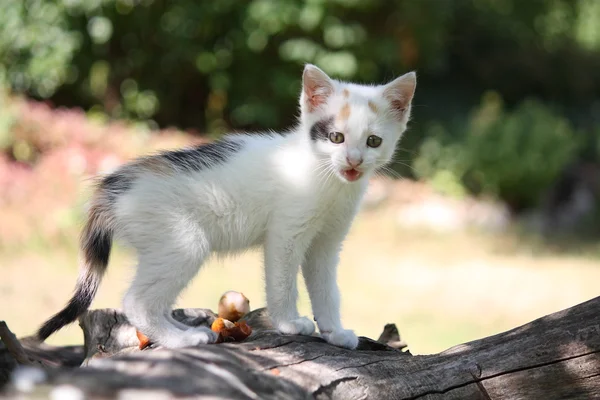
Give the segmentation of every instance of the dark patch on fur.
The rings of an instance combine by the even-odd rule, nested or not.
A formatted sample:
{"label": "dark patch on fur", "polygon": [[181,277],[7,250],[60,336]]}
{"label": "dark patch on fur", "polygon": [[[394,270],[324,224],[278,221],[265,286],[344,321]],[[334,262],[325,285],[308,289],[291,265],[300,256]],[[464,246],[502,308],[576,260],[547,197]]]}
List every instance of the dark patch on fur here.
{"label": "dark patch on fur", "polygon": [[89,308],[95,295],[99,285],[99,281],[92,275],[88,275],[89,277],[83,285],[78,285],[76,289],[75,293],[66,306],[66,307],[42,325],[42,327],[38,330],[37,337],[43,341],[55,332],[74,321]]}
{"label": "dark patch on fur", "polygon": [[[225,140],[215,142],[178,150],[168,151],[155,155],[147,157],[146,161],[156,158],[163,160],[167,168],[171,168],[175,171],[186,172],[195,172],[226,161],[230,155],[238,151],[242,148],[243,143],[239,141]],[[131,189],[135,181],[139,166],[134,162],[122,167],[101,180],[99,186],[100,190],[106,195],[109,202],[114,202],[116,198]],[[160,167],[160,163],[156,165]]]}
{"label": "dark patch on fur", "polygon": [[106,217],[103,213],[102,208],[96,205],[91,208],[88,220],[82,234],[81,242],[84,259],[84,265],[79,277],[73,296],[62,310],[44,323],[38,331],[37,336],[42,341],[63,327],[73,322],[89,308],[95,296],[102,277],[108,265],[112,242],[112,230],[106,225]]}
{"label": "dark patch on fur", "polygon": [[332,128],[334,117],[329,117],[331,118],[321,120],[317,122],[311,127],[310,132],[310,136],[313,141],[322,140],[320,141],[325,141],[329,140],[329,134],[332,130]]}
{"label": "dark patch on fur", "polygon": [[241,149],[243,143],[239,141],[225,140],[215,142],[185,149],[171,151],[163,153],[158,156],[163,158],[177,170],[188,172],[195,172],[211,166],[225,162],[231,155]]}
{"label": "dark patch on fur", "polygon": [[103,266],[105,267],[108,263],[112,245],[112,235],[109,230],[93,229],[85,239],[84,249],[86,261],[91,265]]}
{"label": "dark patch on fur", "polygon": [[132,173],[123,168],[122,168],[103,178],[100,182],[99,187],[106,195],[109,201],[114,201],[116,197],[122,194],[131,188],[133,184],[135,177]]}

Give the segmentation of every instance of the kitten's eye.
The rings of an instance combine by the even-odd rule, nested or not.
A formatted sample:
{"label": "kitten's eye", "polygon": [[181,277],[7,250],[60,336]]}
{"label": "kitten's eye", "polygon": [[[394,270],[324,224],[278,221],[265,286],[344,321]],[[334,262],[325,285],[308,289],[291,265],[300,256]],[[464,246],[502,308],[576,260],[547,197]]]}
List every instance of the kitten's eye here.
{"label": "kitten's eye", "polygon": [[336,144],[340,144],[344,142],[345,139],[343,134],[340,132],[331,132],[329,135],[329,137],[330,141]]}
{"label": "kitten's eye", "polygon": [[382,142],[382,138],[375,135],[372,135],[367,138],[367,146],[374,148],[376,148],[380,146]]}

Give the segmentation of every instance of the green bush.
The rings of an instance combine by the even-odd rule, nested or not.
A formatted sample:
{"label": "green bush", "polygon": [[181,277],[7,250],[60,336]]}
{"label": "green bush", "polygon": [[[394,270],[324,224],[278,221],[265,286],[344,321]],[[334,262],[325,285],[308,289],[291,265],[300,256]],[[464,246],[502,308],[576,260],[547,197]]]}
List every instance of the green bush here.
{"label": "green bush", "polygon": [[561,172],[575,157],[579,148],[579,140],[568,120],[548,107],[534,100],[525,100],[512,111],[506,111],[499,96],[493,92],[485,95],[479,108],[473,112],[464,128],[464,134],[449,134],[440,124],[433,124],[428,128],[429,136],[422,144],[420,154],[415,161],[415,169],[418,176],[429,180],[440,190],[456,194],[462,193],[459,183],[471,193],[491,195],[501,198],[517,209],[536,205],[542,192],[556,179]]}
{"label": "green bush", "polygon": [[[418,0],[229,0],[209,1],[187,0],[1,0],[0,5],[0,75],[14,90],[62,104],[105,113],[111,118],[152,119],[162,126],[172,125],[217,133],[230,129],[275,129],[288,126],[295,117],[302,64],[314,62],[336,77],[361,81],[385,81],[409,69],[419,70],[419,102],[430,105],[444,91],[452,91],[453,102],[464,95],[466,85],[475,89],[475,98],[490,87],[502,88],[505,98],[518,99],[530,94],[578,100],[593,98],[600,89],[599,69],[592,55],[598,53],[599,34],[593,29],[599,8],[587,0],[563,1],[531,0]],[[573,84],[562,85],[566,73]]]}
{"label": "green bush", "polygon": [[16,91],[29,93],[33,95],[46,98],[54,94],[60,86],[74,79],[70,64],[75,52],[79,48],[82,37],[81,33],[71,29],[69,25],[68,1],[24,0],[2,0],[0,4],[0,83],[7,83]]}
{"label": "green bush", "polygon": [[[316,63],[336,77],[371,81],[393,76],[414,66],[417,57],[430,60],[438,57],[442,44],[438,39],[444,35],[450,5],[434,6],[437,0],[424,0],[417,6],[411,2],[372,0],[355,1],[327,0],[308,1],[268,0],[170,1],[148,0],[7,0],[0,3],[0,74],[14,90],[68,105],[78,105],[95,113],[104,112],[113,118],[154,119],[162,126],[174,124],[181,127],[219,132],[232,128],[280,128],[292,122],[296,111],[302,65],[307,62]],[[397,52],[401,21],[410,46],[423,45],[418,55],[412,50],[410,59]]]}
{"label": "green bush", "polygon": [[14,137],[12,129],[15,121],[14,104],[11,103],[9,96],[5,89],[0,84],[0,154],[9,149],[13,145]]}
{"label": "green bush", "polygon": [[[597,0],[452,0],[217,0],[1,0],[0,5],[0,86],[60,105],[80,107],[95,119],[124,119],[138,121],[150,127],[175,127],[215,135],[231,130],[281,129],[295,122],[301,70],[305,62],[315,63],[337,78],[366,82],[383,82],[411,69],[417,70],[419,82],[411,127],[401,145],[407,149],[394,167],[404,176],[412,175],[411,167],[445,191],[459,196],[467,192],[496,194],[518,207],[535,203],[540,191],[576,151],[575,142],[585,141],[589,146],[577,155],[598,162],[593,132],[600,84],[600,9]],[[0,109],[0,148],[11,157],[28,160],[33,152],[9,137],[10,113]],[[567,122],[536,102],[522,102],[526,97],[559,105],[575,124],[586,127],[583,139],[563,139],[572,134]],[[482,94],[493,87],[513,111],[483,105],[478,116],[465,117],[465,113],[477,105]],[[412,166],[417,147],[422,150],[416,164]]]}

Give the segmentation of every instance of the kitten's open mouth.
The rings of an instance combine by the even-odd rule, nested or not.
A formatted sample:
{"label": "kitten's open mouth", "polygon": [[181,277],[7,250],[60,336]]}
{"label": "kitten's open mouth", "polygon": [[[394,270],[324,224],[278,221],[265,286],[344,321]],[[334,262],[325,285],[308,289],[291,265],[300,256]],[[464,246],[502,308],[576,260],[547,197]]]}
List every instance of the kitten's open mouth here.
{"label": "kitten's open mouth", "polygon": [[351,182],[358,180],[362,175],[363,174],[362,172],[355,169],[349,169],[347,170],[342,170],[341,173],[343,177],[347,180]]}

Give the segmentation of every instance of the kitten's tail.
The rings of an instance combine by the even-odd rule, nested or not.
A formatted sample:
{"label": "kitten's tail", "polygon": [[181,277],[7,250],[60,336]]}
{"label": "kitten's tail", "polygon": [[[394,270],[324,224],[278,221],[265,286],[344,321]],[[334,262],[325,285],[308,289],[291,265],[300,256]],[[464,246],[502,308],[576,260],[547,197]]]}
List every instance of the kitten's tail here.
{"label": "kitten's tail", "polygon": [[112,244],[113,230],[111,225],[112,215],[110,208],[110,202],[98,192],[92,202],[92,204],[80,240],[80,244],[83,256],[83,260],[74,294],[65,307],[41,326],[37,333],[37,337],[41,342],[63,327],[73,322],[89,308],[95,296],[100,283],[108,264]]}

